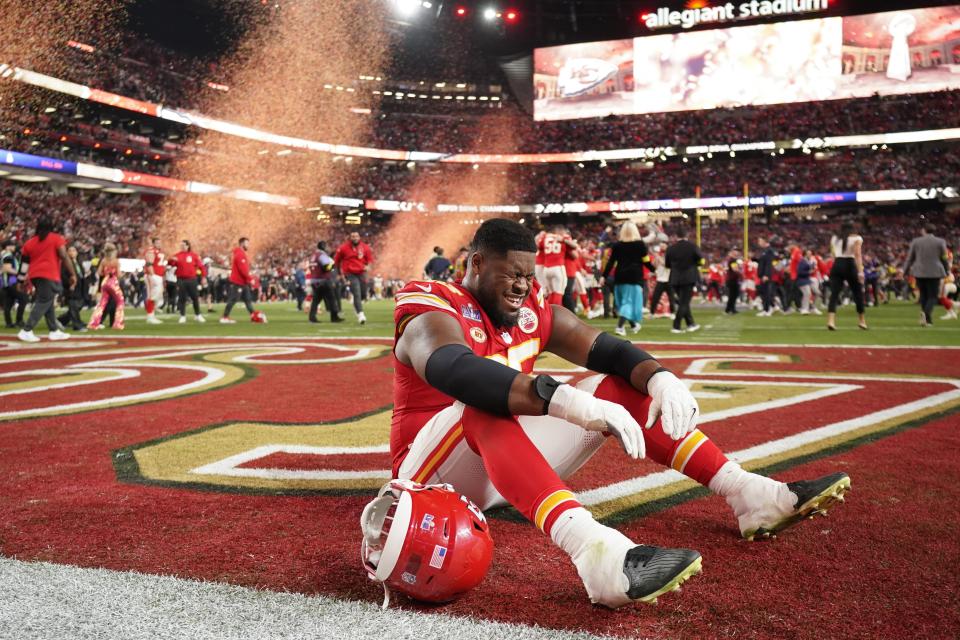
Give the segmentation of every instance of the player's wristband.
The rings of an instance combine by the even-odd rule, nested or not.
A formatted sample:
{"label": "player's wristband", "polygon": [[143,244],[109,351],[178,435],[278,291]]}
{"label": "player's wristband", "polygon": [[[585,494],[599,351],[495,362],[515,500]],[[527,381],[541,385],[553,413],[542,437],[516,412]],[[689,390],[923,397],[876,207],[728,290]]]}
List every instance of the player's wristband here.
{"label": "player's wristband", "polygon": [[627,341],[614,338],[608,334],[602,332],[593,343],[587,359],[587,368],[598,373],[615,374],[629,382],[633,370],[638,364],[651,360],[655,360],[653,356]]}
{"label": "player's wristband", "polygon": [[534,388],[538,397],[544,401],[543,410],[543,414],[547,416],[549,407],[554,395],[561,383],[550,376],[541,373],[534,380]]}
{"label": "player's wristband", "polygon": [[469,406],[497,415],[507,416],[511,415],[509,408],[509,395],[512,384],[519,372],[495,361],[477,356],[466,345],[450,344],[441,347],[434,351],[428,360],[425,370],[425,379],[431,386]]}

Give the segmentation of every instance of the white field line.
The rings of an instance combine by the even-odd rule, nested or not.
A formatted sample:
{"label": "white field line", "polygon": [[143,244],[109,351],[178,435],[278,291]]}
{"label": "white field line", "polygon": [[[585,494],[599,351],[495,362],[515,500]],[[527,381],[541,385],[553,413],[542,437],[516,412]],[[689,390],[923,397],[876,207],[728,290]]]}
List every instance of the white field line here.
{"label": "white field line", "polygon": [[327,456],[336,455],[389,453],[389,444],[364,447],[324,447],[301,445],[287,445],[273,444],[258,447],[191,470],[190,473],[202,475],[216,475],[243,478],[253,478],[275,480],[345,480],[375,478],[390,479],[390,469],[350,471],[328,470],[295,470],[271,468],[238,468],[243,464],[278,453]]}
{"label": "white field line", "polygon": [[[0,392],[0,397],[25,394],[48,390],[57,389],[109,382],[125,379],[135,378],[141,375],[137,370],[113,368],[96,368],[96,372],[112,373],[112,376],[87,380],[74,380],[56,384],[45,385],[41,387],[16,389]],[[33,369],[33,370],[9,372],[0,374],[0,378],[28,376],[55,376],[67,374],[75,374],[84,372],[68,369]]]}

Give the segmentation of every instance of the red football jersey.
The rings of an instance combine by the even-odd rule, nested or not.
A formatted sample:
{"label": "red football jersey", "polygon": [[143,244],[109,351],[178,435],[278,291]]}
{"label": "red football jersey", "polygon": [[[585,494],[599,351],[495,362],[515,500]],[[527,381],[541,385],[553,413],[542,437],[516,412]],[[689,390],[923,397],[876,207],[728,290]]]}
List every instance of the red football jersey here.
{"label": "red football jersey", "polygon": [[145,253],[145,262],[153,267],[153,274],[164,277],[166,269],[166,257],[160,249],[153,247],[149,247]]}
{"label": "red football jersey", "polygon": [[570,236],[562,236],[551,233],[545,233],[538,246],[543,255],[543,265],[546,267],[564,266],[564,263],[568,248],[564,241]]}
{"label": "red football jersey", "polygon": [[[459,322],[466,342],[476,355],[492,359],[527,374],[532,373],[537,356],[544,350],[552,331],[552,309],[546,302],[538,284],[533,283],[533,289],[520,310],[517,326],[511,328],[495,327],[474,296],[458,284],[430,281],[415,281],[407,284],[396,296],[395,320],[395,342],[401,335],[407,323],[418,315],[430,312],[443,312]],[[454,399],[438,390],[419,377],[413,368],[405,365],[394,357],[394,407],[391,429],[391,452],[395,476],[416,435],[433,415],[454,403]]]}
{"label": "red football jersey", "polygon": [[579,255],[579,250],[572,249],[567,245],[564,260],[564,265],[567,277],[571,278],[575,278],[580,268]]}
{"label": "red football jersey", "polygon": [[535,242],[537,246],[537,250],[535,260],[535,265],[543,266],[544,262],[544,254],[541,246],[543,237],[546,235],[546,232],[542,231],[535,236]]}
{"label": "red football jersey", "polygon": [[750,280],[755,281],[757,280],[758,266],[755,261],[749,260],[744,263],[743,268],[743,276],[744,280]]}

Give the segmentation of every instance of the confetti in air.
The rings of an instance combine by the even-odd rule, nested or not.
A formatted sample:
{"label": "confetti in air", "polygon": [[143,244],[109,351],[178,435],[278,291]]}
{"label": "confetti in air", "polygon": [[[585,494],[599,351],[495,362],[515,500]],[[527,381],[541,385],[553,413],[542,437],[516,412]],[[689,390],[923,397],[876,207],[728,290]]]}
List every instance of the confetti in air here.
{"label": "confetti in air", "polygon": [[[284,135],[349,144],[366,145],[371,127],[369,120],[351,110],[375,108],[371,92],[330,92],[323,89],[324,83],[346,83],[363,75],[377,75],[384,66],[389,45],[388,31],[384,28],[383,3],[360,0],[285,2],[263,22],[248,29],[247,36],[224,66],[231,91],[214,96],[201,110],[214,117]],[[189,142],[196,153],[186,154],[177,162],[173,177],[233,187],[294,196],[307,206],[318,202],[320,195],[350,192],[353,164],[332,162],[330,155],[256,142],[203,130]],[[251,237],[253,254],[270,249],[276,255],[290,254],[291,263],[319,238],[328,233],[309,212],[218,197],[182,196],[164,200],[159,233],[168,246],[186,237],[205,255],[221,255],[241,236]]]}
{"label": "confetti in air", "polygon": [[[459,214],[409,214],[395,215],[388,229],[384,248],[376,266],[378,271],[407,279],[421,276],[423,266],[431,256],[434,245],[443,247],[447,256],[454,257],[458,248],[468,245],[481,220],[491,217],[503,217],[499,214],[484,215],[475,213]],[[430,203],[458,203],[482,205],[499,204],[509,200],[511,182],[506,165],[486,165],[475,168],[469,164],[458,168],[447,166],[435,172],[423,171],[408,192],[410,201]],[[514,137],[515,128],[519,125],[513,112],[495,112],[479,119],[476,133],[465,152],[482,152],[491,148],[509,148]]]}

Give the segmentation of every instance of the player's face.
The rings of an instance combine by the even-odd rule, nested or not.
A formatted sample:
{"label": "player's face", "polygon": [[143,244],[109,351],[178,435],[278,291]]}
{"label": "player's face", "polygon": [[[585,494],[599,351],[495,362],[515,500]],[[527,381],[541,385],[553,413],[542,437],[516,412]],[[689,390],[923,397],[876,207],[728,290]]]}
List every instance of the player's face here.
{"label": "player's face", "polygon": [[244,240],[244,241],[240,243],[240,247],[245,251],[249,249],[250,244],[250,240]]}
{"label": "player's face", "polygon": [[360,236],[358,232],[354,232],[350,234],[350,240],[352,244],[357,245],[360,241]]}
{"label": "player's face", "polygon": [[472,266],[477,276],[477,286],[475,295],[489,317],[498,326],[514,326],[517,322],[519,310],[531,292],[535,263],[535,254],[531,252],[517,251],[509,251],[505,256],[474,254]]}

